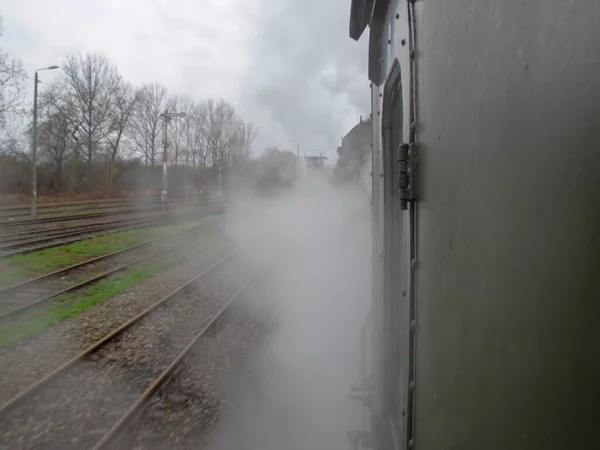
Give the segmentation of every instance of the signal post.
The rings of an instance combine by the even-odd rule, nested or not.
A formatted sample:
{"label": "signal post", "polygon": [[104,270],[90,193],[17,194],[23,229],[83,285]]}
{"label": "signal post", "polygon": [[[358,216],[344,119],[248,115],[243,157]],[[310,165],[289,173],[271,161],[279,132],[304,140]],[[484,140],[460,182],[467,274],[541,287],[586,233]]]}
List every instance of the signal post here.
{"label": "signal post", "polygon": [[170,113],[166,111],[160,115],[163,123],[163,150],[162,173],[161,203],[165,212],[168,211],[168,188],[167,167],[168,145],[168,123],[174,118],[180,117],[181,118],[185,117],[186,114],[184,112],[176,113]]}

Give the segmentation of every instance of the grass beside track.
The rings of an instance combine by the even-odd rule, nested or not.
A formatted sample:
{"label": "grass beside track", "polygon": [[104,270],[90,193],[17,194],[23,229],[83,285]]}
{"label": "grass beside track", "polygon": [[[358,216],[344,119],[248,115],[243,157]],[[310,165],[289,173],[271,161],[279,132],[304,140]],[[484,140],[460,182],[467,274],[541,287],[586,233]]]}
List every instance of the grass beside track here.
{"label": "grass beside track", "polygon": [[16,255],[0,262],[0,288],[4,287],[69,266],[100,256],[123,249],[141,242],[148,240],[199,224],[212,221],[209,218],[201,221],[183,222],[179,224],[122,231],[93,237],[61,246],[46,249],[21,255]]}
{"label": "grass beside track", "polygon": [[219,231],[214,227],[207,227],[198,237],[188,240],[174,252],[170,252],[166,255],[154,260],[145,261],[130,267],[110,277],[93,284],[76,292],[60,295],[48,303],[46,310],[33,312],[12,323],[0,324],[0,350],[13,345],[17,342],[34,336],[65,319],[75,317],[84,311],[121,293],[156,274],[194,257],[210,248],[219,237]]}

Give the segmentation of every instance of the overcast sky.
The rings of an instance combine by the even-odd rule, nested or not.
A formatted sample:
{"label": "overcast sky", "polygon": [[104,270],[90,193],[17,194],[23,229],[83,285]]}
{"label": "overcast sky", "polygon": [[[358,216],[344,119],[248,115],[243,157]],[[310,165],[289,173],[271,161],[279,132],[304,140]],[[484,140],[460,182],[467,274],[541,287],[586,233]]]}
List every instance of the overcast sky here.
{"label": "overcast sky", "polygon": [[[4,47],[12,56],[21,58],[30,74],[37,68],[59,63],[66,54],[86,51],[103,53],[115,63],[125,78],[135,84],[158,81],[174,93],[187,94],[198,100],[210,97],[224,98],[233,103],[246,120],[255,122],[260,132],[254,151],[273,145],[295,150],[297,142],[303,149],[323,151],[333,158],[341,137],[369,111],[369,92],[366,74],[367,40],[356,43],[348,37],[349,0],[4,0],[0,8],[4,24]],[[43,71],[39,76],[48,81],[56,74]]]}

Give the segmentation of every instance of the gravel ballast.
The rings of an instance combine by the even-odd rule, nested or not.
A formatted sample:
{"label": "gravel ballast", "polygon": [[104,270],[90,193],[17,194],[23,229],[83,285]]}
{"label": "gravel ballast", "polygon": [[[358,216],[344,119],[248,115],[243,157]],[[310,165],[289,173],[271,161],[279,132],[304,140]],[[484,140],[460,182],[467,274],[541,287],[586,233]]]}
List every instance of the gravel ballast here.
{"label": "gravel ballast", "polygon": [[253,269],[250,263],[238,254],[208,274],[192,286],[166,302],[160,307],[86,359],[75,365],[39,391],[34,398],[14,408],[9,416],[3,417],[1,442],[6,445],[17,445],[32,448],[56,449],[89,448],[109,429],[119,415],[125,411],[145,389],[206,324],[219,309],[243,284]]}
{"label": "gravel ballast", "polygon": [[78,353],[145,309],[221,258],[235,247],[229,240],[223,239],[191,261],[179,265],[151,277],[134,286],[124,293],[99,304],[75,317],[62,322],[38,336],[7,349],[0,351],[0,405],[36,381],[54,370]]}
{"label": "gravel ballast", "polygon": [[252,296],[261,295],[260,282],[253,282],[249,286],[214,325],[203,339],[193,348],[172,377],[151,399],[140,417],[130,425],[114,448],[119,449],[196,449],[201,448],[209,435],[219,423],[224,405],[225,393],[246,360],[268,332],[270,323],[265,311],[248,307]]}

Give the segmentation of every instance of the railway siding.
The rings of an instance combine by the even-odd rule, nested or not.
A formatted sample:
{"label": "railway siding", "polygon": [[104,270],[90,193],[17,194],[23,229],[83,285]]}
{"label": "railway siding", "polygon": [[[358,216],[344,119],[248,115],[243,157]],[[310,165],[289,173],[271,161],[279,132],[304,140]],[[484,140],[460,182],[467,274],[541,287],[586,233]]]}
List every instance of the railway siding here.
{"label": "railway siding", "polygon": [[232,243],[222,239],[212,247],[189,261],[157,274],[133,286],[125,292],[97,305],[92,309],[87,309],[77,316],[61,322],[37,337],[17,343],[15,346],[0,351],[0,404],[4,403],[13,396],[52,371],[91,344],[132,318],[189,279],[195,274],[201,272],[234,248]]}
{"label": "railway siding", "polygon": [[[38,285],[22,291],[20,296],[9,290],[4,299],[0,297],[0,305],[2,313],[0,317],[0,348],[6,348],[21,340],[43,332],[49,327],[65,319],[75,317],[83,311],[107,300],[155,274],[186,260],[192,259],[197,253],[201,253],[210,248],[220,235],[219,229],[209,224],[200,228],[194,227],[191,233],[182,233],[164,240],[151,242],[146,245],[139,246],[132,251],[119,254],[69,271],[69,276],[60,273],[47,279],[42,286]],[[69,286],[66,291],[59,288]],[[93,283],[87,284],[88,280]]]}
{"label": "railway siding", "polygon": [[195,210],[174,214],[154,216],[146,218],[134,220],[120,220],[109,225],[97,224],[93,224],[88,227],[62,235],[56,233],[54,236],[42,237],[16,242],[10,242],[6,244],[0,245],[0,258],[9,258],[13,256],[52,247],[61,246],[65,244],[82,240],[95,235],[100,235],[119,231],[171,224],[194,218],[206,217],[212,214],[218,214],[222,210],[211,206],[199,210]]}
{"label": "railway siding", "polygon": [[244,292],[240,301],[230,307],[218,321],[203,341],[197,344],[184,359],[178,369],[165,384],[148,401],[142,414],[124,430],[113,448],[174,448],[193,449],[202,448],[204,443],[208,441],[225,414],[224,407],[230,390],[237,380],[236,374],[243,369],[245,362],[268,332],[271,320],[259,309],[249,308],[246,302],[251,300],[253,295],[265,296],[264,290],[260,288],[259,283],[253,282]]}
{"label": "railway siding", "polygon": [[159,307],[76,365],[54,379],[36,393],[34,400],[15,405],[8,414],[2,414],[2,442],[9,445],[24,445],[30,448],[89,448],[106,432],[115,421],[115,415],[124,411],[185,346],[197,332],[201,330],[237,290],[254,269],[239,253],[197,283],[171,297]]}
{"label": "railway siding", "polygon": [[0,289],[2,289],[30,278],[39,276],[95,258],[115,252],[151,239],[158,238],[184,229],[197,224],[213,222],[214,218],[197,221],[187,221],[176,224],[122,231],[91,237],[63,245],[7,258],[0,262]]}

